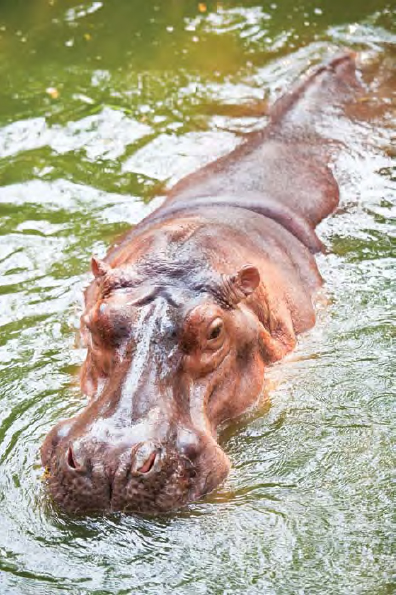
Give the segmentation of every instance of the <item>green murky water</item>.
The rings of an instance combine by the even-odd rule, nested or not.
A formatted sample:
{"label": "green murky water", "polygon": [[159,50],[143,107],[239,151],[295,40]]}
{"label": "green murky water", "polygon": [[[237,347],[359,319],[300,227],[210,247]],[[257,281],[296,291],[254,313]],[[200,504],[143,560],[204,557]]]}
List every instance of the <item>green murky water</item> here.
{"label": "green murky water", "polygon": [[[396,186],[391,140],[395,114],[391,106],[396,57],[395,4],[382,0],[277,0],[273,2],[233,1],[200,3],[180,0],[79,0],[2,0],[0,7],[0,594],[260,593],[286,595],[321,593],[383,595],[395,592],[394,492],[391,485],[395,371],[392,337],[395,279],[391,222]],[[251,106],[276,97],[311,66],[343,45],[360,49],[387,108],[343,135],[348,144],[338,164],[343,207],[319,228],[332,252],[319,260],[331,305],[321,309],[316,329],[302,337],[297,351],[269,371],[271,407],[254,413],[225,430],[220,440],[233,461],[233,471],[224,486],[209,498],[175,514],[155,519],[118,516],[71,520],[52,509],[44,495],[38,449],[47,430],[60,418],[72,415],[83,405],[74,378],[84,354],[75,344],[75,331],[90,253],[103,254],[115,237],[152,210],[165,186],[235,146],[245,133],[263,122]]]}

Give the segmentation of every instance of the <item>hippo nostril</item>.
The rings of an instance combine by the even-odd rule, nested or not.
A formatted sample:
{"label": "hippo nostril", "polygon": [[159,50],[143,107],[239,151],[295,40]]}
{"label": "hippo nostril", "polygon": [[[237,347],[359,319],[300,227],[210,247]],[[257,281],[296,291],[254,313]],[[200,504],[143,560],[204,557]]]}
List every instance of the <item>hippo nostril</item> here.
{"label": "hippo nostril", "polygon": [[147,474],[153,469],[157,462],[160,458],[160,450],[157,445],[151,442],[147,442],[145,443],[141,443],[135,446],[132,450],[132,472],[140,474]]}
{"label": "hippo nostril", "polygon": [[74,456],[73,451],[71,446],[68,447],[67,453],[66,460],[69,467],[76,470],[78,468],[78,464],[77,464]]}
{"label": "hippo nostril", "polygon": [[157,452],[154,451],[148,458],[142,466],[136,470],[140,473],[148,473],[153,467],[157,456]]}

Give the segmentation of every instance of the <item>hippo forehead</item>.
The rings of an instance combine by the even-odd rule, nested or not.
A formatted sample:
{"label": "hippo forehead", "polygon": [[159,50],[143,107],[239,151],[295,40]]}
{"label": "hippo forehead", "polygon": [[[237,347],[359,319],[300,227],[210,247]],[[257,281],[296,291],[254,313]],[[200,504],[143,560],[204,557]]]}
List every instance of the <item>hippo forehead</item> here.
{"label": "hippo forehead", "polygon": [[111,336],[112,332],[121,329],[122,341],[117,344],[126,346],[131,339],[135,347],[133,357],[150,358],[155,357],[157,362],[161,361],[164,372],[169,366],[172,352],[178,341],[189,313],[199,305],[214,303],[214,299],[208,293],[197,293],[175,287],[140,286],[133,289],[117,290],[105,299],[97,303],[87,318],[97,327],[104,337]]}
{"label": "hippo forehead", "polygon": [[99,308],[99,314],[111,316],[112,312],[120,311],[126,315],[130,315],[134,318],[140,318],[143,311],[146,317],[155,315],[157,330],[169,331],[173,330],[182,322],[188,311],[201,303],[212,301],[208,294],[199,293],[173,286],[149,285],[140,285],[133,288],[127,288],[114,291],[101,302]]}
{"label": "hippo forehead", "polygon": [[104,276],[99,279],[99,297],[106,298],[120,291],[127,291],[136,300],[136,304],[151,300],[160,295],[165,296],[170,303],[176,306],[184,305],[186,301],[203,294],[208,298],[208,294],[217,299],[222,290],[223,282],[223,275],[209,263],[203,266],[202,259],[190,254],[186,255],[178,251],[176,255],[165,256],[155,253],[133,264],[126,263],[109,269]]}

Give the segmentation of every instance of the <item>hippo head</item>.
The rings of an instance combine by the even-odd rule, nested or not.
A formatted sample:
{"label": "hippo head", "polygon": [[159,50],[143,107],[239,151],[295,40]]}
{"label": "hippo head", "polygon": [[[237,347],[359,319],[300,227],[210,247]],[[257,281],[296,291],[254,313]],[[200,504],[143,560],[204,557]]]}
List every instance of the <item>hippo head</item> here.
{"label": "hippo head", "polygon": [[227,457],[216,441],[216,429],[222,422],[241,413],[258,398],[262,388],[264,366],[260,341],[260,321],[249,304],[249,297],[260,283],[257,267],[246,265],[232,275],[213,274],[197,280],[193,275],[156,276],[155,285],[131,266],[112,267],[93,258],[92,268],[96,279],[87,292],[86,309],[81,319],[81,331],[88,350],[81,377],[82,390],[91,398],[88,404],[77,416],[58,423],[47,436],[41,451],[43,464],[47,469],[48,485],[54,500],[66,511],[78,512],[119,510],[123,511],[162,512],[176,508],[211,491],[226,477],[230,465]]}

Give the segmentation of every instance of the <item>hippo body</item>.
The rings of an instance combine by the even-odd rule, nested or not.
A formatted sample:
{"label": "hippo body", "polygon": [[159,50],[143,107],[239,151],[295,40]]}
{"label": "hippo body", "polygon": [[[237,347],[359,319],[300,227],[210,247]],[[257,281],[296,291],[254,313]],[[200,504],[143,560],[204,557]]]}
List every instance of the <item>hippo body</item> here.
{"label": "hippo body", "polygon": [[274,104],[267,127],[250,135],[243,145],[174,185],[162,206],[145,219],[109,251],[104,261],[92,260],[94,279],[85,292],[85,311],[81,319],[81,333],[89,351],[81,373],[81,388],[91,398],[85,409],[75,417],[59,423],[48,435],[41,450],[43,464],[48,470],[48,484],[54,500],[65,510],[77,512],[112,510],[158,512],[174,509],[213,490],[227,475],[231,463],[216,441],[216,428],[225,421],[239,415],[256,402],[262,391],[265,367],[293,349],[298,336],[316,323],[312,298],[322,282],[314,255],[324,249],[314,227],[337,207],[339,197],[338,186],[328,165],[336,147],[328,128],[359,91],[353,56],[348,53],[335,58]]}

